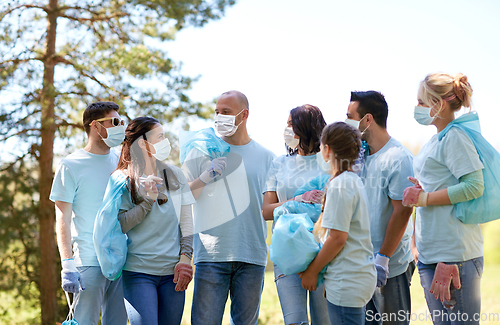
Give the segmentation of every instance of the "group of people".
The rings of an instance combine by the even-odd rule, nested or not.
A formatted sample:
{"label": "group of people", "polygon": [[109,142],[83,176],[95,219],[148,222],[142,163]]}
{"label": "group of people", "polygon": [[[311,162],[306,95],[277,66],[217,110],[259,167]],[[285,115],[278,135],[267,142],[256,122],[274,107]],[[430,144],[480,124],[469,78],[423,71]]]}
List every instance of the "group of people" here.
{"label": "group of people", "polygon": [[[63,159],[57,168],[50,197],[55,202],[57,240],[61,257],[63,290],[74,293],[74,318],[80,325],[97,324],[102,310],[102,324],[180,324],[184,308],[185,290],[194,276],[191,324],[221,324],[227,298],[231,299],[231,324],[257,324],[267,256],[267,220],[274,220],[274,210],[288,201],[322,204],[322,212],[314,227],[314,235],[322,249],[303,273],[286,275],[274,264],[275,281],[285,324],[334,324],[409,324],[411,309],[410,284],[414,269],[418,268],[428,307],[435,324],[479,324],[473,316],[480,313],[480,281],[483,262],[482,237],[479,225],[462,223],[455,215],[455,204],[481,197],[484,187],[481,160],[471,140],[458,128],[450,128],[443,137],[438,136],[455,118],[455,112],[470,105],[472,90],[465,75],[429,74],[420,84],[414,115],[419,124],[436,126],[438,132],[415,157],[387,131],[388,106],[383,95],[377,91],[352,92],[345,122],[326,123],[319,108],[312,105],[302,105],[291,110],[284,133],[287,154],[278,157],[249,137],[246,126],[250,111],[247,97],[239,91],[230,91],[221,95],[216,104],[215,128],[230,151],[215,158],[197,149],[188,152],[181,168],[163,162],[170,155],[170,144],[160,123],[152,117],[137,117],[126,126],[118,113],[120,108],[113,102],[97,102],[86,107],[82,122],[88,137],[88,145]],[[96,216],[103,211],[105,193],[116,191],[119,183],[125,182],[114,218],[129,241],[122,274],[112,281],[103,275],[94,245],[93,236]],[[325,187],[294,196],[299,188],[319,179],[327,180]],[[324,282],[318,287],[318,274],[326,268]],[[109,148],[122,144],[120,156]],[[411,216],[414,206],[416,210],[414,228]]]}

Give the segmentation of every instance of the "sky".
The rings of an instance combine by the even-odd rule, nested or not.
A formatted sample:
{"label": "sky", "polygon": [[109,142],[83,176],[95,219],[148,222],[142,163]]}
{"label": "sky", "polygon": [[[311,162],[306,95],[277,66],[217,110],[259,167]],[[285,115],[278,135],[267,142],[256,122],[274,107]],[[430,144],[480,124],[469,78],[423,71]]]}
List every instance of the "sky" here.
{"label": "sky", "polygon": [[[473,108],[479,115],[483,134],[496,148],[500,149],[500,138],[496,133],[500,119],[500,105],[496,97],[499,92],[500,78],[500,1],[428,0],[413,1],[363,0],[339,1],[315,0],[303,1],[291,0],[238,0],[234,6],[228,8],[224,17],[201,28],[188,28],[179,32],[175,41],[166,44],[169,54],[174,60],[183,62],[182,73],[191,76],[201,76],[190,93],[192,99],[203,102],[211,101],[225,91],[236,89],[247,95],[250,105],[250,113],[247,126],[251,137],[278,155],[285,154],[283,133],[290,110],[303,104],[311,104],[321,108],[327,124],[345,119],[351,91],[377,90],[384,94],[389,105],[388,132],[415,153],[436,131],[435,126],[421,126],[413,118],[419,82],[428,74],[433,72],[464,73],[473,87]],[[212,121],[191,123],[191,131],[212,125]]]}

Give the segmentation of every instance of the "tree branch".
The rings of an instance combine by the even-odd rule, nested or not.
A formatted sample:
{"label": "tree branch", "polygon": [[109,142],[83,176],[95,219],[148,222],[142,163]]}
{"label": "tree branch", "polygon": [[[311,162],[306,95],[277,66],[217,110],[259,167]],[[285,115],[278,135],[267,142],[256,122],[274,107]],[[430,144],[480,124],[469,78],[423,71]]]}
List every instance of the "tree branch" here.
{"label": "tree branch", "polygon": [[19,157],[13,162],[9,164],[5,167],[0,170],[0,172],[3,172],[10,169],[11,168],[19,161],[23,159],[28,155],[26,154],[25,154],[21,156],[17,156]]}
{"label": "tree branch", "polygon": [[38,128],[29,128],[17,132],[13,134],[6,136],[2,138],[0,138],[0,141],[4,141],[10,138],[24,134],[25,134],[31,131],[40,131],[40,129]]}
{"label": "tree branch", "polygon": [[0,15],[0,21],[6,16],[18,9],[24,8],[29,9],[41,9],[47,12],[47,7],[39,5],[25,4],[21,5],[19,5],[10,9],[6,11]]}
{"label": "tree branch", "polygon": [[35,60],[42,61],[40,58],[27,58],[25,59],[14,59],[2,61],[1,60],[0,65],[2,65],[8,63],[14,63],[15,65],[26,62]]}
{"label": "tree branch", "polygon": [[65,120],[61,119],[61,122],[56,125],[57,128],[67,126],[69,126],[83,130],[84,129],[82,124],[76,123],[71,123]]}
{"label": "tree branch", "polygon": [[65,18],[70,20],[77,21],[81,23],[90,22],[102,21],[106,21],[110,20],[114,18],[119,18],[123,17],[128,16],[128,14],[121,12],[123,13],[117,13],[107,16],[103,16],[95,13],[95,17],[89,18],[84,18],[71,16],[64,14],[59,15],[59,17]]}

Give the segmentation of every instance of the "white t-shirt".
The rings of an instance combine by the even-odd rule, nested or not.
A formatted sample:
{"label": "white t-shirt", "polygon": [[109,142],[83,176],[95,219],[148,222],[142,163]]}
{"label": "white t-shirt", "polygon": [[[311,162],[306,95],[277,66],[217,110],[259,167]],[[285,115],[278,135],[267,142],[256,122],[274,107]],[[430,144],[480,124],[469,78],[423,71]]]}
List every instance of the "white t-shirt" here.
{"label": "white t-shirt", "polygon": [[[151,211],[147,213],[143,221],[127,232],[129,242],[126,262],[123,268],[124,270],[143,273],[153,275],[161,276],[174,274],[174,267],[179,261],[181,235],[179,225],[181,205],[190,205],[195,202],[186,179],[180,168],[170,165],[170,167],[181,184],[180,188],[175,191],[162,191],[168,196],[168,200],[165,204],[159,205],[157,201],[153,204]],[[127,189],[122,196],[122,202],[119,210],[130,210],[135,206],[132,202],[130,193]],[[163,173],[158,173],[157,177],[164,178]]]}
{"label": "white t-shirt", "polygon": [[[194,205],[194,263],[203,262],[242,262],[265,266],[267,262],[267,246],[266,242],[267,228],[261,212],[267,172],[275,155],[252,139],[248,144],[239,146],[230,145],[230,151],[227,157],[227,165],[222,177],[218,177],[212,182],[206,185],[201,194]],[[194,148],[188,154],[182,168],[188,181],[194,181],[210,165],[210,158]]]}
{"label": "white t-shirt", "polygon": [[116,169],[119,157],[117,152],[112,149],[108,155],[98,155],[87,152],[83,149],[79,149],[62,160],[57,168],[52,186],[50,197],[50,201],[59,201],[72,203],[73,212],[71,226],[71,232],[73,252],[76,266],[99,266],[93,243],[93,232],[96,215],[101,205],[109,178],[112,172]]}
{"label": "white t-shirt", "polygon": [[326,195],[326,199],[321,226],[328,229],[333,229],[348,233],[347,241],[342,249],[334,259],[329,263],[325,276],[325,283],[327,298],[329,302],[338,306],[359,308],[365,306],[371,298],[375,290],[376,284],[376,271],[374,266],[373,251],[370,236],[370,218],[368,212],[368,201],[362,180],[353,172],[344,172],[330,181]]}
{"label": "white t-shirt", "polygon": [[[369,202],[371,221],[370,229],[372,242],[375,254],[379,252],[386,235],[386,230],[391,216],[393,212],[392,200],[402,200],[404,190],[413,185],[408,179],[409,176],[413,176],[413,154],[392,137],[380,150],[373,154],[366,157],[363,167],[360,171],[360,176],[363,181]],[[395,251],[391,257],[389,263],[389,278],[397,276],[403,273],[407,270],[409,262],[413,260],[413,256],[411,252],[410,245],[413,228],[412,222],[410,221],[402,238]]]}
{"label": "white t-shirt", "polygon": [[[483,239],[480,226],[472,224],[463,224],[455,215],[455,205],[445,205],[422,207],[417,208],[415,226],[416,243],[419,254],[419,261],[425,264],[430,264],[442,262],[460,262],[483,256]],[[457,128],[451,128],[439,142],[438,138],[439,134],[434,135],[414,159],[414,174],[419,181],[425,192],[432,192],[447,188],[459,183],[459,178],[474,171],[484,169],[473,143],[463,131]]]}
{"label": "white t-shirt", "polygon": [[318,167],[317,155],[303,156],[296,154],[292,156],[283,155],[274,159],[268,174],[266,185],[266,191],[273,191],[277,193],[279,202],[287,201],[292,198],[296,190],[318,176],[327,175]]}

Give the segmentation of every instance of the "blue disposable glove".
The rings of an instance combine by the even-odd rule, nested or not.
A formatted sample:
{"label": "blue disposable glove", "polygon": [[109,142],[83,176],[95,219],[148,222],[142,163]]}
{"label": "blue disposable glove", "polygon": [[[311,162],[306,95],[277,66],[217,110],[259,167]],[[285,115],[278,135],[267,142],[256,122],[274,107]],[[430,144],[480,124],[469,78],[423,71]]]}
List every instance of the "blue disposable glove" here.
{"label": "blue disposable glove", "polygon": [[389,266],[388,268],[389,261],[389,257],[382,255],[378,252],[375,259],[375,265],[377,273],[377,287],[382,287],[386,285],[389,274]]}
{"label": "blue disposable glove", "polygon": [[62,287],[64,291],[73,293],[77,293],[81,290],[85,290],[85,288],[81,278],[81,276],[76,267],[73,259],[66,259],[61,262],[62,267],[61,276]]}

